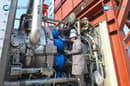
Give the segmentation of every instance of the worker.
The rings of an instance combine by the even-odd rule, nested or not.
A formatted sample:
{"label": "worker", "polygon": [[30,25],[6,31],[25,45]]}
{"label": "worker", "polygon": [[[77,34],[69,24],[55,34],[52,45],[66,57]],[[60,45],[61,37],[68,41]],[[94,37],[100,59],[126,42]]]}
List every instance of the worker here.
{"label": "worker", "polygon": [[83,51],[82,47],[83,49],[82,45],[81,40],[78,38],[77,33],[76,33],[72,31],[72,33],[70,33],[70,38],[73,43],[72,51],[65,51],[66,54],[72,55],[72,74],[75,75],[78,81],[79,86],[85,86],[84,76],[85,70],[85,57],[82,53]]}

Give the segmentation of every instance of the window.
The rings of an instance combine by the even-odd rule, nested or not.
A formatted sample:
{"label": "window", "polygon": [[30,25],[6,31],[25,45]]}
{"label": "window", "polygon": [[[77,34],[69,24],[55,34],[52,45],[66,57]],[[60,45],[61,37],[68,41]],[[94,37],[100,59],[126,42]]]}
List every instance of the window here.
{"label": "window", "polygon": [[115,0],[115,1],[117,5],[118,7],[120,3],[120,0]]}
{"label": "window", "polygon": [[130,29],[125,23],[123,30],[125,37],[128,33],[129,31],[130,33]]}

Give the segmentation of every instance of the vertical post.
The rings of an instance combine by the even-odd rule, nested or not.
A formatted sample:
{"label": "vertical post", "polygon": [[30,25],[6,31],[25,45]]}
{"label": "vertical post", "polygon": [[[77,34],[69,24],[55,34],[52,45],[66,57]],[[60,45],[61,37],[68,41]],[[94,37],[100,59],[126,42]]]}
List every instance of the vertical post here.
{"label": "vertical post", "polygon": [[[48,19],[48,12],[46,8],[46,15]],[[49,23],[47,23],[48,28],[49,27]],[[48,21],[48,20],[47,19],[47,21]]]}
{"label": "vertical post", "polygon": [[[4,41],[3,45],[1,58],[0,61],[0,86],[3,86],[4,81],[6,72],[6,68],[9,61],[8,55],[8,51],[10,44],[10,37],[11,31],[14,25],[15,18],[17,5],[17,0],[6,0],[8,1],[4,0],[2,1],[6,2],[10,2],[10,5],[7,6],[10,6],[9,14],[6,15],[8,16],[7,20],[4,20],[8,22],[7,23],[5,27],[6,27],[5,30],[5,34]],[[0,28],[2,28],[1,26]]]}

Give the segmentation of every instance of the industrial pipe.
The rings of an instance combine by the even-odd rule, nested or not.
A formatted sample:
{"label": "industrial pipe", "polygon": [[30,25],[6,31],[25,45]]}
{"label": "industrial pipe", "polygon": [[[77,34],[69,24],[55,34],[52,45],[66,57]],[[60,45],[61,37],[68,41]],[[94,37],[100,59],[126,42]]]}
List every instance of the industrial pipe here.
{"label": "industrial pipe", "polygon": [[48,18],[45,16],[43,16],[42,19],[43,21],[47,22],[47,19],[49,21],[58,22],[64,24],[66,23],[64,22],[59,20]]}
{"label": "industrial pipe", "polygon": [[46,84],[50,84],[54,83],[55,80],[55,83],[62,83],[73,82],[77,82],[77,79],[75,78],[58,78],[56,79],[51,79],[37,80],[29,80],[17,81],[13,82],[9,81],[5,81],[4,84],[4,86],[28,86],[36,84],[41,85]]}
{"label": "industrial pipe", "polygon": [[42,68],[26,68],[16,67],[12,67],[11,70],[11,74],[9,75],[13,75],[11,76],[16,75],[27,74],[31,74],[41,72],[39,73],[46,71],[50,71],[50,69]]}
{"label": "industrial pipe", "polygon": [[42,0],[34,0],[33,3],[33,7],[32,20],[32,28],[30,34],[30,40],[32,44],[37,44],[39,42],[41,33],[42,23],[42,3],[43,5]]}

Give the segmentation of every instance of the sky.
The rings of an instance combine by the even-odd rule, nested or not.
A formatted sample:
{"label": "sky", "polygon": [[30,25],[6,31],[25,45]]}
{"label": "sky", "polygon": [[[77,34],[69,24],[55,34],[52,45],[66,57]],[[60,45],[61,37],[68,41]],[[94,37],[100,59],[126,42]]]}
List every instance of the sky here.
{"label": "sky", "polygon": [[44,4],[49,5],[50,0],[45,0]]}
{"label": "sky", "polygon": [[[16,18],[20,18],[22,14],[26,13],[26,9],[25,9],[27,6],[29,0],[18,0],[18,8],[16,12]],[[19,24],[19,20],[15,20],[15,23],[14,28],[18,28]],[[22,8],[23,8],[23,9],[22,10]]]}

